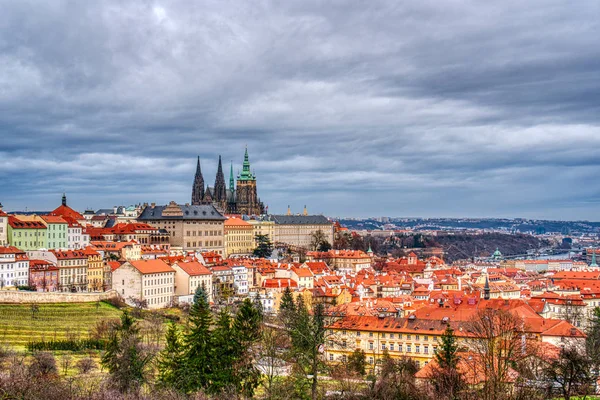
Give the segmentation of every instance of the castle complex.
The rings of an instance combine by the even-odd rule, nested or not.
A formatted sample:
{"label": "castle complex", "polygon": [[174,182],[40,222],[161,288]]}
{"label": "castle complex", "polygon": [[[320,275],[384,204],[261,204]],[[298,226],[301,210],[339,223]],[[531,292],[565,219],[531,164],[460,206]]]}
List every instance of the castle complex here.
{"label": "castle complex", "polygon": [[196,173],[193,183],[191,205],[213,204],[221,213],[230,214],[259,215],[264,214],[264,205],[257,196],[256,176],[251,172],[249,159],[247,150],[246,148],[242,171],[237,177],[237,185],[234,184],[233,165],[230,168],[230,175],[228,188],[226,185],[223,172],[221,156],[219,158],[214,187],[205,186],[201,170],[200,159],[198,156]]}

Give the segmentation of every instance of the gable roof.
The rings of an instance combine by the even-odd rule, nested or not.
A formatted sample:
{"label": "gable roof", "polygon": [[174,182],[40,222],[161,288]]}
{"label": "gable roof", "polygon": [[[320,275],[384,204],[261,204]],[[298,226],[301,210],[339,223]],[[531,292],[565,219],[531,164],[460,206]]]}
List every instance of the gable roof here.
{"label": "gable roof", "polygon": [[[205,220],[224,221],[225,217],[212,205],[191,205],[171,204],[167,206],[146,206],[138,218],[139,221],[158,220]],[[181,211],[180,215],[163,215],[163,213],[167,207],[173,208],[173,206],[179,207]]]}
{"label": "gable roof", "polygon": [[212,275],[212,272],[202,264],[196,261],[191,262],[176,262],[175,265],[176,265],[189,275],[191,276],[208,275]]}
{"label": "gable roof", "polygon": [[163,261],[159,259],[154,260],[145,260],[129,261],[128,263],[130,264],[142,274],[167,273],[176,271]]}

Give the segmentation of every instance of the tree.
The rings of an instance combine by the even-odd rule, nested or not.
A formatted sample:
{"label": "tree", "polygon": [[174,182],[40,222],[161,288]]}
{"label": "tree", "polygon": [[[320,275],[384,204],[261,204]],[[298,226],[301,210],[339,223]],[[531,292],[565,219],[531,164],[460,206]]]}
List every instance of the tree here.
{"label": "tree", "polygon": [[366,372],[365,370],[366,362],[366,356],[365,352],[361,349],[355,349],[353,353],[348,357],[348,366],[350,370],[356,373],[361,376],[364,376]]}
{"label": "tree", "polygon": [[256,234],[255,238],[257,245],[253,252],[256,257],[263,258],[267,258],[271,256],[273,250],[273,246],[268,236],[269,235]]}
{"label": "tree", "polygon": [[183,340],[184,346],[184,352],[181,365],[181,376],[176,379],[180,382],[177,389],[185,393],[192,393],[207,388],[210,382],[210,376],[212,372],[212,356],[211,335],[212,315],[210,311],[206,293],[200,285],[196,291],[194,297],[194,302],[190,308],[189,317],[189,326]]}
{"label": "tree", "polygon": [[441,342],[435,357],[436,364],[432,369],[429,379],[438,398],[453,400],[460,398],[460,392],[464,385],[463,379],[457,368],[459,362],[457,341],[452,328],[448,325],[445,332],[441,337]]}
{"label": "tree", "polygon": [[311,234],[310,249],[314,251],[328,251],[326,250],[319,250],[321,246],[323,246],[326,242],[329,247],[330,250],[331,246],[327,241],[327,237],[324,232],[320,229]]}
{"label": "tree", "polygon": [[296,306],[291,290],[287,285],[283,292],[280,303],[279,310],[279,318],[281,322],[286,327],[291,321],[295,315],[296,311]]}
{"label": "tree", "polygon": [[318,379],[319,371],[324,364],[321,355],[325,340],[327,331],[326,326],[330,325],[329,317],[326,315],[324,305],[320,303],[315,304],[310,312],[304,301],[303,296],[298,296],[294,307],[289,306],[288,316],[285,325],[288,330],[291,341],[291,346],[290,355],[296,366],[301,373],[303,379],[308,376],[311,381],[311,399],[317,399]]}
{"label": "tree", "polygon": [[258,351],[260,358],[257,362],[258,366],[264,377],[260,384],[264,387],[266,398],[270,399],[276,398],[278,394],[278,388],[276,384],[276,378],[283,373],[284,362],[282,358],[284,349],[288,346],[289,342],[288,337],[286,332],[282,330],[268,327],[261,328],[261,338]]}
{"label": "tree", "polygon": [[180,385],[182,358],[182,343],[179,331],[175,323],[171,322],[168,327],[165,337],[165,348],[160,352],[158,360],[158,382],[160,386],[177,389]]}
{"label": "tree", "polygon": [[478,355],[474,359],[477,363],[476,369],[482,371],[486,379],[482,394],[484,400],[496,400],[506,398],[509,392],[508,384],[511,366],[528,356],[527,342],[525,338],[525,328],[523,322],[516,316],[507,311],[495,309],[481,309],[468,323],[467,330],[472,333],[468,340],[468,346]]}
{"label": "tree", "polygon": [[565,400],[570,400],[571,396],[576,395],[589,395],[590,387],[594,381],[592,374],[590,372],[590,361],[586,354],[575,346],[570,346],[561,349],[559,357],[550,363],[545,370],[544,373],[549,382],[552,386],[557,385],[560,389],[561,394]]}
{"label": "tree", "polygon": [[102,364],[109,370],[111,383],[122,393],[138,393],[141,387],[147,382],[148,376],[148,371],[153,355],[148,349],[143,346],[135,320],[128,312],[124,312],[121,318],[121,324],[111,332],[107,345],[106,350],[102,358]]}
{"label": "tree", "polygon": [[597,380],[600,375],[600,307],[593,308],[593,310],[587,326],[586,333],[587,334],[586,341],[586,353],[589,357],[593,373]]}
{"label": "tree", "polygon": [[332,246],[331,245],[328,241],[325,240],[320,243],[317,250],[320,252],[326,252],[330,250],[331,250]]}
{"label": "tree", "polygon": [[414,376],[418,369],[414,361],[408,358],[404,358],[397,360],[392,359],[387,351],[384,351],[382,356],[380,373],[371,391],[369,398],[375,399],[386,400],[396,399],[401,400],[415,400],[424,398],[417,387]]}
{"label": "tree", "polygon": [[211,335],[211,342],[212,350],[215,355],[214,360],[212,360],[213,367],[211,372],[210,383],[207,388],[209,393],[214,394],[219,394],[227,391],[231,391],[235,390],[236,382],[236,376],[235,365],[238,360],[238,354],[239,350],[235,338],[235,332],[232,326],[232,320],[228,310],[224,307],[220,312],[217,319],[215,328]]}
{"label": "tree", "polygon": [[260,372],[255,365],[255,357],[253,349],[261,337],[261,328],[262,316],[260,310],[255,307],[249,299],[245,299],[239,309],[233,322],[233,328],[235,340],[235,345],[238,352],[236,355],[237,358],[234,367],[237,392],[248,398],[252,397],[256,388],[259,384],[260,378]]}
{"label": "tree", "polygon": [[76,367],[81,374],[86,374],[97,368],[97,365],[93,358],[88,357],[80,359],[76,364]]}
{"label": "tree", "polygon": [[56,376],[58,372],[56,361],[52,353],[46,352],[37,352],[33,354],[33,359],[29,367],[29,374],[36,378],[46,378],[50,376]]}

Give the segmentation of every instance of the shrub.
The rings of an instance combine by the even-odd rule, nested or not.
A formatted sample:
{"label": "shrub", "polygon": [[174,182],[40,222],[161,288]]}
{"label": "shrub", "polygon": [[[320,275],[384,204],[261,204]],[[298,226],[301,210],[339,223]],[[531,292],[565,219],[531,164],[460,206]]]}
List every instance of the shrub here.
{"label": "shrub", "polygon": [[83,340],[52,340],[48,341],[28,342],[27,349],[32,352],[39,351],[54,351],[58,350],[67,351],[100,350],[104,350],[106,346],[106,340],[88,339]]}
{"label": "shrub", "polygon": [[91,358],[87,357],[79,360],[76,365],[77,368],[81,374],[86,374],[93,370],[97,368],[97,365],[95,361]]}
{"label": "shrub", "polygon": [[29,367],[29,375],[37,377],[43,377],[51,375],[56,375],[58,371],[55,358],[51,353],[45,352],[38,352],[33,355],[33,359]]}

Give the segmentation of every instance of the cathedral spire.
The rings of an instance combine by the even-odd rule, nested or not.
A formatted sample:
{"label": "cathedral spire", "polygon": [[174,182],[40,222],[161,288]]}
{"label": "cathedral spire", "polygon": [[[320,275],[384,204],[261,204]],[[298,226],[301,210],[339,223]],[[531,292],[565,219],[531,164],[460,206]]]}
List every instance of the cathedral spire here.
{"label": "cathedral spire", "polygon": [[220,155],[219,156],[218,166],[213,193],[213,199],[218,202],[222,202],[226,200],[226,189],[223,170],[222,165],[222,159]]}
{"label": "cathedral spire", "polygon": [[234,182],[233,164],[231,161],[230,167],[230,171],[229,186],[229,190],[233,193],[235,189]]}
{"label": "cathedral spire", "polygon": [[245,181],[254,180],[254,178],[250,168],[250,164],[249,159],[247,147],[246,146],[245,152],[243,165],[242,172],[240,175],[239,179]]}
{"label": "cathedral spire", "polygon": [[63,206],[67,206],[67,202],[66,193],[63,193],[62,200],[62,204]]}
{"label": "cathedral spire", "polygon": [[193,184],[192,195],[192,200],[191,198],[192,205],[200,205],[205,194],[204,187],[204,182],[201,170],[200,158],[198,155],[197,161],[197,165],[196,172]]}

